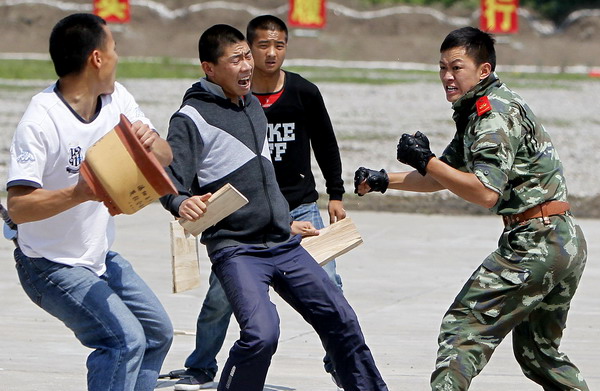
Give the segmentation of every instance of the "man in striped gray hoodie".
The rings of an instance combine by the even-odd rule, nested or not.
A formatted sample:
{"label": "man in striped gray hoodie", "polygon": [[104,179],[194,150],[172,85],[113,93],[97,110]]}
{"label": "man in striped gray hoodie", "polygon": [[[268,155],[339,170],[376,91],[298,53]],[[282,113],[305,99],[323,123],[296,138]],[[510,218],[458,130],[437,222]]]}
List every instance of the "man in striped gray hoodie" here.
{"label": "man in striped gray hoodie", "polygon": [[301,234],[316,234],[310,223],[290,221],[288,204],[279,189],[270,157],[267,139],[267,122],[262,108],[250,90],[253,62],[252,55],[243,34],[229,25],[214,25],[202,34],[199,44],[200,61],[206,77],[193,85],[185,94],[181,108],[171,119],[167,139],[172,147],[174,159],[168,170],[180,193],[162,198],[163,205],[174,215],[193,221],[203,217],[210,194],[229,182],[248,198],[249,203],[204,232],[200,240],[207,248],[213,270],[223,287],[241,329],[239,340],[235,342],[221,375],[218,390],[262,391],[272,356],[276,350],[279,333],[279,320],[275,307],[269,300],[269,285],[308,321],[318,334],[346,390],[387,391],[387,387],[381,377],[363,337],[356,315],[338,288],[331,282],[326,273],[300,245]]}

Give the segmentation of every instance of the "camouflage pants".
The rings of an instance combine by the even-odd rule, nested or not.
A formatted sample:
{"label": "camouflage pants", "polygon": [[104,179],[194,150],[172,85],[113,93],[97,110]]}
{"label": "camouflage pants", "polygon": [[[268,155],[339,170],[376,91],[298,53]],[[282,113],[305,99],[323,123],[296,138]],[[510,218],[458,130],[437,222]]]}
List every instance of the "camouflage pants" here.
{"label": "camouflage pants", "polygon": [[437,391],[467,390],[472,380],[486,365],[495,349],[507,334],[512,331],[514,354],[524,373],[528,378],[543,386],[544,390],[589,390],[577,367],[562,353],[558,351],[571,300],[576,290],[586,262],[587,248],[583,233],[570,216],[553,216],[549,225],[544,225],[541,219],[534,219],[525,224],[507,227],[499,240],[499,248],[487,257],[465,285],[443,318],[438,342],[439,346],[435,369],[431,377],[432,390]]}

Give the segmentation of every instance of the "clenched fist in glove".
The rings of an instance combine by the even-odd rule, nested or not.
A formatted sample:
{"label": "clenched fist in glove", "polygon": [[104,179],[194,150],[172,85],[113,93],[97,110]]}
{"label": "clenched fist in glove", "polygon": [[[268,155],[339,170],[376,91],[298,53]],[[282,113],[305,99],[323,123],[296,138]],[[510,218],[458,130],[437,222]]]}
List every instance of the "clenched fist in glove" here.
{"label": "clenched fist in glove", "polygon": [[431,152],[428,138],[421,132],[417,131],[415,135],[403,134],[400,139],[397,148],[397,160],[402,163],[410,165],[418,171],[421,175],[426,176],[426,167],[430,159],[436,156]]}
{"label": "clenched fist in glove", "polygon": [[379,171],[368,169],[364,167],[360,167],[355,173],[354,179],[355,193],[362,197],[366,192],[359,192],[359,188],[361,184],[366,181],[366,183],[370,188],[368,192],[375,191],[379,191],[384,194],[387,189],[389,184],[389,179],[387,173],[383,168]]}

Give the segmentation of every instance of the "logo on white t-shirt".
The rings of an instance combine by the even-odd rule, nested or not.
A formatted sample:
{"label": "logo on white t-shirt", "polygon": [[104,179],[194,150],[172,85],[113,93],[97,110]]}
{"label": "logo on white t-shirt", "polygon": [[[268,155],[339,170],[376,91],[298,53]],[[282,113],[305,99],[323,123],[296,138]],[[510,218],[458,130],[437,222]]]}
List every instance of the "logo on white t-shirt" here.
{"label": "logo on white t-shirt", "polygon": [[68,161],[69,165],[66,167],[66,171],[72,174],[78,173],[79,171],[79,167],[83,160],[81,153],[82,148],[79,146],[75,146],[77,147],[70,147],[69,150],[69,157]]}
{"label": "logo on white t-shirt", "polygon": [[33,154],[28,151],[23,151],[22,153],[17,156],[17,158],[16,158],[18,163],[22,163],[31,162],[35,161],[35,158]]}

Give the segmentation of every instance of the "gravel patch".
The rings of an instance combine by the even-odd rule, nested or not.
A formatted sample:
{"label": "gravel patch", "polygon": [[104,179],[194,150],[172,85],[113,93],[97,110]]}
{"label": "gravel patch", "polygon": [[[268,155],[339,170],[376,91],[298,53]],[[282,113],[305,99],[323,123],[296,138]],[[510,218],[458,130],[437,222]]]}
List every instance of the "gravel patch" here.
{"label": "gravel patch", "polygon": [[[416,80],[392,85],[380,85],[333,83],[318,83],[323,95],[335,128],[341,152],[348,205],[366,208],[398,208],[402,210],[437,211],[436,206],[439,202],[453,198],[452,194],[420,195],[390,191],[382,196],[373,195],[366,198],[353,197],[352,179],[354,171],[360,166],[391,171],[401,171],[409,168],[395,161],[396,144],[401,134],[422,131],[429,137],[434,152],[439,155],[455,133],[450,104],[445,100],[440,83]],[[600,164],[594,153],[600,150],[600,118],[597,114],[600,100],[600,83],[584,81],[527,81],[508,85],[524,97],[547,129],[556,145],[563,162],[571,196],[586,216],[597,217],[596,208],[600,192],[600,181],[596,179]],[[158,80],[128,79],[120,81],[133,93],[142,108],[154,123],[161,135],[165,137],[170,115],[179,108],[182,95],[195,80]],[[0,80],[0,149],[0,191],[5,189],[8,152],[13,132],[32,95],[46,86],[52,81],[24,81]],[[451,202],[449,212],[476,213],[481,211],[462,202]],[[314,170],[321,193],[323,181],[319,168],[315,165]]]}

